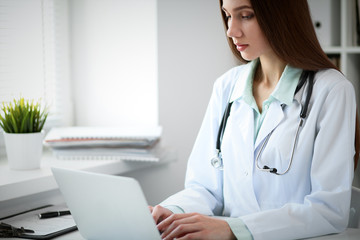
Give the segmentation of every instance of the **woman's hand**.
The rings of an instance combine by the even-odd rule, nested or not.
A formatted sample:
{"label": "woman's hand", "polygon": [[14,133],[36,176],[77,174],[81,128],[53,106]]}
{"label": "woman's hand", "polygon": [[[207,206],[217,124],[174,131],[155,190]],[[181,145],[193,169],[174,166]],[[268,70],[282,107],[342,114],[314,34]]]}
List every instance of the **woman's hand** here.
{"label": "woman's hand", "polygon": [[202,215],[197,213],[187,213],[183,214],[172,214],[161,221],[157,226],[160,232],[162,232],[161,238],[165,240],[172,239],[176,238],[177,240],[190,239],[220,239],[224,240],[229,239],[236,239],[229,226],[227,222],[223,220],[207,216]]}
{"label": "woman's hand", "polygon": [[167,218],[171,215],[173,214],[173,212],[159,205],[154,206],[156,207],[149,206],[150,211],[153,217],[156,224],[160,223],[162,221]]}

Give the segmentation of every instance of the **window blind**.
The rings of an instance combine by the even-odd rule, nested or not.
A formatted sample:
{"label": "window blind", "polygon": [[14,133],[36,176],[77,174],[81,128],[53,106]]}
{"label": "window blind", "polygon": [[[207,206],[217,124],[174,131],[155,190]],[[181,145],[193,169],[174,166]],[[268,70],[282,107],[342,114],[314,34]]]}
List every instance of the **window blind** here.
{"label": "window blind", "polygon": [[52,124],[60,124],[68,122],[68,113],[63,116],[64,112],[67,112],[71,101],[69,91],[68,31],[67,16],[67,1],[59,0],[0,0],[0,102],[6,102],[10,101],[14,98],[23,97],[41,101],[48,105],[51,112],[49,119]]}
{"label": "window blind", "polygon": [[1,101],[8,101],[15,96],[21,95],[25,97],[40,97],[45,91],[43,51],[42,5],[42,2],[38,0],[0,0],[0,91],[0,97]]}
{"label": "window blind", "polygon": [[50,112],[46,127],[71,124],[72,115],[71,110],[71,102],[69,87],[69,79],[68,24],[68,2],[65,0],[0,0],[0,102],[8,102],[15,98],[22,97],[41,101],[45,107],[45,105],[49,107]]}

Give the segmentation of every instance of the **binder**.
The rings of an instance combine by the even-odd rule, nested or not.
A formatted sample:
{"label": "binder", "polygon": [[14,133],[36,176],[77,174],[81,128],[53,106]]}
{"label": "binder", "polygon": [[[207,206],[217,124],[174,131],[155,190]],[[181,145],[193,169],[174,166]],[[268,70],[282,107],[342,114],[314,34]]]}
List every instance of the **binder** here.
{"label": "binder", "polygon": [[313,22],[318,39],[322,47],[336,46],[340,46],[340,20],[339,22],[340,16],[340,0],[308,0],[308,2],[310,9]]}

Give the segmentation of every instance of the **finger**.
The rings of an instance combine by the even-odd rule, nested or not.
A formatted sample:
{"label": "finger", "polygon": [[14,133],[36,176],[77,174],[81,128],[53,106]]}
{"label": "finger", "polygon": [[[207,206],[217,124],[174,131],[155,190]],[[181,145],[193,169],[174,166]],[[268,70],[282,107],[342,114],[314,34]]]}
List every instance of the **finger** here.
{"label": "finger", "polygon": [[155,222],[156,223],[157,223],[161,215],[161,211],[156,206],[152,208],[151,213]]}
{"label": "finger", "polygon": [[176,239],[180,239],[186,236],[187,237],[189,237],[190,234],[193,234],[201,231],[202,229],[197,225],[199,224],[190,223],[188,224],[181,224],[176,227],[173,231],[166,235],[163,233],[160,237],[164,240]]}
{"label": "finger", "polygon": [[172,214],[173,213],[169,210],[159,205],[155,205],[157,206],[153,207],[152,214],[154,220],[156,224],[160,223],[162,221]]}
{"label": "finger", "polygon": [[180,219],[185,217],[184,214],[173,214],[171,215],[165,219],[162,220],[164,221],[159,222],[157,225],[158,230],[162,232],[166,230],[169,226],[171,224],[176,220]]}
{"label": "finger", "polygon": [[162,236],[163,238],[165,237],[171,233],[178,227],[181,225],[186,224],[193,224],[198,222],[198,219],[196,214],[190,213],[192,214],[175,214],[171,216],[158,225],[158,229],[161,231],[159,232],[163,232]]}
{"label": "finger", "polygon": [[161,220],[163,221],[155,222],[157,223],[157,227],[160,232],[162,232],[174,221],[174,217],[179,214],[173,214],[171,215],[165,219]]}
{"label": "finger", "polygon": [[182,219],[190,217],[195,215],[195,213],[185,213],[183,214],[172,214],[172,215],[165,219],[156,226],[160,229],[162,229],[167,228],[173,221]]}
{"label": "finger", "polygon": [[152,214],[154,207],[152,206],[148,206],[149,209]]}

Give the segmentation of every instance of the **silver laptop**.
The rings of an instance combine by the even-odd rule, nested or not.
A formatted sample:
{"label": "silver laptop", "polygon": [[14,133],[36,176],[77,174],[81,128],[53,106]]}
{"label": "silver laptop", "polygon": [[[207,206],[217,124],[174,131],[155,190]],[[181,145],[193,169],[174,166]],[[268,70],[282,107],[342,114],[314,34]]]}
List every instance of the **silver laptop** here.
{"label": "silver laptop", "polygon": [[142,239],[151,239],[162,240],[157,229],[140,186],[136,180],[131,178],[86,172],[82,171],[56,168],[52,168],[52,171],[67,205],[76,223],[80,233],[85,239],[104,239],[108,240],[115,239],[137,240]]}

